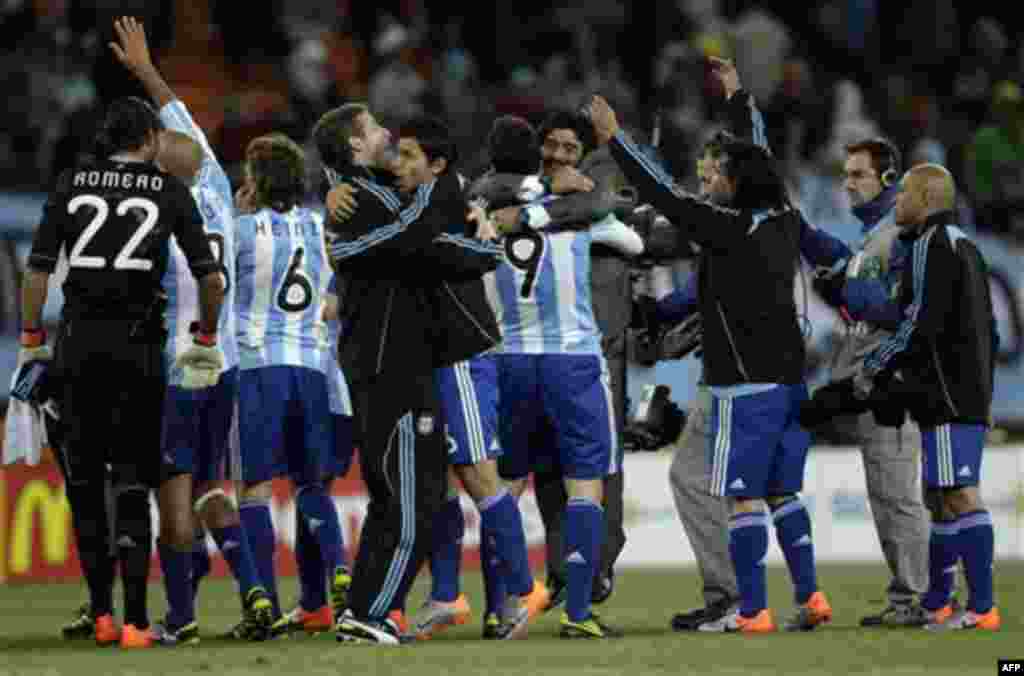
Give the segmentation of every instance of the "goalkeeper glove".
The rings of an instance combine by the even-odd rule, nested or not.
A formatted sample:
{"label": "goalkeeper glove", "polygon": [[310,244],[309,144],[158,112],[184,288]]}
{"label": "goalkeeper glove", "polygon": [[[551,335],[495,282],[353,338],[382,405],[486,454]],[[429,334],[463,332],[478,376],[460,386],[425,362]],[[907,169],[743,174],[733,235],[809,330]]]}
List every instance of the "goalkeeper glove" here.
{"label": "goalkeeper glove", "polygon": [[217,346],[217,334],[207,334],[199,331],[198,323],[193,323],[189,330],[193,336],[193,345],[176,359],[175,367],[182,369],[182,388],[190,390],[201,389],[214,386],[218,381],[223,365],[223,357]]}

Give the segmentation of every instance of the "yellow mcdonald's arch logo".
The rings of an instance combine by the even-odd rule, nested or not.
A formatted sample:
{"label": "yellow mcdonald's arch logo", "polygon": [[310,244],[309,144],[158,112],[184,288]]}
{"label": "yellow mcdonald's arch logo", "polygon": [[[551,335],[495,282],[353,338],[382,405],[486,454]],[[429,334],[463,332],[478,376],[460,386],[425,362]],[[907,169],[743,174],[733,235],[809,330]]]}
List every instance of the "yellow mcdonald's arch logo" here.
{"label": "yellow mcdonald's arch logo", "polygon": [[8,573],[18,575],[28,573],[32,567],[34,516],[39,511],[43,557],[46,565],[60,565],[68,559],[68,545],[70,509],[62,487],[54,489],[46,480],[34,480],[27,483],[15,498],[9,538],[9,562]]}
{"label": "yellow mcdonald's arch logo", "polygon": [[6,581],[6,563],[7,561],[6,548],[8,537],[7,505],[6,488],[6,475],[4,470],[0,468],[0,585]]}

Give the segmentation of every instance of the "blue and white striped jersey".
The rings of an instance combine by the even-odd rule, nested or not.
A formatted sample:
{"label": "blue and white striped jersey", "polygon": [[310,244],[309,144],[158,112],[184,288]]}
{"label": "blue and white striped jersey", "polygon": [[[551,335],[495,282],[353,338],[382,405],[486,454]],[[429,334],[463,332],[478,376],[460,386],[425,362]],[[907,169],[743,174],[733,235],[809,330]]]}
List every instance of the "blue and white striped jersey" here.
{"label": "blue and white striped jersey", "polygon": [[601,334],[594,317],[591,298],[591,245],[597,243],[610,245],[630,255],[639,255],[644,247],[637,234],[613,216],[608,216],[584,231],[563,231],[529,230],[507,237],[505,241],[505,260],[495,272],[485,277],[488,296],[502,331],[503,342],[500,351],[506,353],[552,354],[601,354]]}
{"label": "blue and white striped jersey", "polygon": [[295,207],[284,214],[266,208],[254,214],[241,216],[237,220],[236,302],[238,347],[240,368],[247,369],[283,365],[307,367],[324,373],[327,352],[326,329],[322,316],[324,297],[331,272],[328,265],[325,247],[323,218],[319,213],[303,207]]}
{"label": "blue and white striped jersey", "polygon": [[[160,117],[166,128],[186,133],[202,146],[205,158],[196,181],[191,190],[204,221],[205,229],[213,252],[221,266],[226,288],[219,320],[219,348],[223,354],[225,371],[238,365],[238,353],[235,335],[236,314],[234,308],[235,289],[234,266],[225,263],[235,260],[235,229],[232,188],[228,177],[216,158],[203,131],[194,121],[184,104],[178,99],[162,107]],[[181,374],[172,369],[176,359],[192,345],[192,339],[188,330],[191,322],[198,320],[198,284],[190,272],[183,252],[172,237],[163,287],[169,298],[166,320],[169,333],[165,353],[170,385],[180,384]]]}
{"label": "blue and white striped jersey", "polygon": [[[338,360],[338,342],[341,326],[341,322],[337,319],[326,321],[327,327],[327,350],[326,365],[330,411],[334,415],[353,416],[352,404],[348,384]],[[337,295],[337,277],[332,275],[327,290],[328,294]]]}

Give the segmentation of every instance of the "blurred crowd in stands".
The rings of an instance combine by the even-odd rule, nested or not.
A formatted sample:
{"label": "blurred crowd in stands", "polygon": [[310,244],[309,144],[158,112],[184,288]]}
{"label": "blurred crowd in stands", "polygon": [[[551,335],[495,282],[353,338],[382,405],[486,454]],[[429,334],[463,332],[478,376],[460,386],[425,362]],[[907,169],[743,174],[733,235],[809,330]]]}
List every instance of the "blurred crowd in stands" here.
{"label": "blurred crowd in stands", "polygon": [[730,55],[764,111],[772,149],[784,160],[794,193],[810,219],[822,225],[849,217],[838,176],[844,143],[872,135],[887,135],[903,150],[905,166],[922,160],[946,163],[965,190],[964,217],[981,229],[1024,240],[1024,48],[1015,28],[1012,4],[955,2],[951,0],[762,2],[731,0],[521,0],[515,4],[413,0],[0,0],[0,80],[5,84],[6,104],[0,112],[0,191],[46,191],[59,170],[89,148],[95,115],[112,96],[137,92],[108,51],[114,17],[129,14],[144,20],[161,68],[206,129],[225,164],[236,167],[248,138],[272,129],[284,129],[304,141],[313,122],[326,108],[348,100],[366,100],[388,125],[424,111],[450,119],[462,142],[464,170],[471,173],[487,163],[477,150],[496,114],[513,113],[538,121],[553,109],[575,110],[590,93],[601,92],[639,136],[647,141],[660,110],[660,155],[682,183],[693,179],[695,150],[715,127],[705,55]]}

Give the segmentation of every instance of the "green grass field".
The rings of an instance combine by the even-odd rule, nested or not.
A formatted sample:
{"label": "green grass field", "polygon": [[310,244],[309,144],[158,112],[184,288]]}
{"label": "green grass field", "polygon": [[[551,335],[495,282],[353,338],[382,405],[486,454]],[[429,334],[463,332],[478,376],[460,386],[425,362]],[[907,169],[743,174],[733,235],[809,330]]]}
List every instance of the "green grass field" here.
{"label": "green grass field", "polygon": [[[935,635],[920,630],[862,629],[856,625],[861,614],[880,608],[884,569],[874,566],[822,566],[819,577],[837,613],[833,623],[813,633],[747,637],[735,635],[677,634],[667,628],[672,613],[698,603],[697,579],[693,570],[671,571],[626,570],[621,573],[614,596],[602,609],[605,618],[626,630],[628,637],[614,642],[564,641],[557,638],[557,613],[551,613],[532,625],[529,640],[499,644],[479,641],[479,615],[468,625],[451,630],[432,641],[393,649],[337,645],[333,636],[299,637],[260,644],[232,643],[205,637],[200,647],[129,652],[97,648],[90,642],[62,642],[57,630],[83,598],[83,589],[75,584],[0,588],[0,675],[38,676],[125,674],[193,675],[211,673],[234,676],[301,674],[435,674],[504,676],[629,674],[787,674],[920,674],[937,675],[995,674],[997,658],[1024,658],[1024,631],[1016,611],[1024,606],[1024,563],[998,563],[996,570],[996,595],[1005,621],[1000,633],[968,632]],[[200,599],[201,627],[211,636],[229,627],[238,617],[238,601],[230,581],[205,582]],[[783,568],[769,568],[770,600],[778,615],[790,611],[789,583]],[[465,581],[475,611],[482,605],[479,577],[472,574]],[[163,607],[162,587],[151,587],[151,611],[156,618]],[[296,596],[295,579],[282,580],[282,599],[287,603]],[[415,589],[411,602],[422,600],[424,584]]]}

